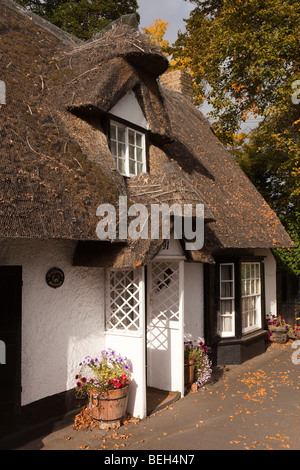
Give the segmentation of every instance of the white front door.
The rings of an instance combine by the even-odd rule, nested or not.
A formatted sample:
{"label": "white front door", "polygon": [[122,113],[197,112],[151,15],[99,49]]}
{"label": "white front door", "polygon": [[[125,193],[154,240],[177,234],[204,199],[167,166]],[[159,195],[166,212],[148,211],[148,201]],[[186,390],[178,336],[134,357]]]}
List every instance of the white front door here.
{"label": "white front door", "polygon": [[180,260],[160,259],[151,263],[148,268],[147,331],[147,384],[148,386],[168,391],[179,391],[183,397],[184,391],[184,363],[183,350],[184,346],[183,327],[183,284],[184,262]]}

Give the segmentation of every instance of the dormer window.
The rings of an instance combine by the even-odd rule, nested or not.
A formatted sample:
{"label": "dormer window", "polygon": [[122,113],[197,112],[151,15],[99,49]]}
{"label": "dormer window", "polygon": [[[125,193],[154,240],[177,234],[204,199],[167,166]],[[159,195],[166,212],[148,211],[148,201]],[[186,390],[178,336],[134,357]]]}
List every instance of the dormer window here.
{"label": "dormer window", "polygon": [[145,138],[145,134],[137,130],[115,121],[110,121],[110,141],[111,151],[118,169],[122,175],[129,177],[136,176],[146,171],[146,161]]}

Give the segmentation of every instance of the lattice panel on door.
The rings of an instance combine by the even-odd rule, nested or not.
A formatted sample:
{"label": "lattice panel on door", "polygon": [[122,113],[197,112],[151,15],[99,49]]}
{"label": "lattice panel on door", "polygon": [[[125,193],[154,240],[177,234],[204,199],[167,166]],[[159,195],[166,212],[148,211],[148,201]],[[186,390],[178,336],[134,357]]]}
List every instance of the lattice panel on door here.
{"label": "lattice panel on door", "polygon": [[131,331],[138,331],[140,328],[140,287],[139,283],[140,277],[138,270],[111,270],[108,275],[107,298],[106,330]]}
{"label": "lattice panel on door", "polygon": [[150,296],[152,304],[151,305],[151,319],[162,320],[166,320],[179,321],[179,263],[166,261],[152,263],[152,271],[151,292]]}

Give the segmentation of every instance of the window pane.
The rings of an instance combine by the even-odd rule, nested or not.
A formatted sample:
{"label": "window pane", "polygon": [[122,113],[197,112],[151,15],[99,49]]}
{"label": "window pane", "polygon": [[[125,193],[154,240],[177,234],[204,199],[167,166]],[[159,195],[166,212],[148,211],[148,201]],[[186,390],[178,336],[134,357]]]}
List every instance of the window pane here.
{"label": "window pane", "polygon": [[118,156],[122,158],[125,158],[125,149],[126,149],[124,144],[120,143],[118,143]]}
{"label": "window pane", "polygon": [[248,264],[246,264],[246,279],[249,279],[250,277],[251,272],[250,265]]}
{"label": "window pane", "polygon": [[135,161],[133,160],[129,160],[129,170],[130,174],[131,174],[135,175],[136,173],[135,165]]}
{"label": "window pane", "polygon": [[142,135],[138,133],[136,133],[136,144],[138,147],[142,147],[143,146],[142,139],[143,141],[142,136]]}
{"label": "window pane", "polygon": [[111,139],[116,140],[116,126],[111,124],[110,129],[110,135]]}
{"label": "window pane", "polygon": [[112,141],[111,142],[111,151],[113,155],[114,156],[118,155],[117,154],[117,151],[116,142]]}
{"label": "window pane", "polygon": [[233,280],[233,266],[231,265],[221,265],[221,280]]}
{"label": "window pane", "polygon": [[118,159],[118,168],[121,173],[125,174],[125,160],[123,159]]}
{"label": "window pane", "polygon": [[258,262],[256,265],[255,263],[256,272],[256,276],[254,277],[259,278],[260,276],[260,268]]}
{"label": "window pane", "polygon": [[128,134],[129,140],[129,144],[135,145],[135,133],[131,130],[130,129]]}
{"label": "window pane", "polygon": [[121,142],[125,143],[125,129],[123,128],[118,127],[118,140]]}
{"label": "window pane", "polygon": [[221,285],[221,298],[232,298],[233,296],[233,282],[229,282],[231,281],[227,282],[222,282]]}
{"label": "window pane", "polygon": [[143,169],[143,164],[141,163],[137,163],[137,174],[138,174],[142,173]]}
{"label": "window pane", "polygon": [[136,157],[138,162],[143,162],[143,150],[140,148],[136,148]]}
{"label": "window pane", "polygon": [[231,333],[232,331],[232,319],[233,318],[225,316],[227,317],[222,317],[222,332],[227,333]]}
{"label": "window pane", "polygon": [[135,147],[131,145],[129,145],[129,158],[130,158],[134,160],[135,158]]}
{"label": "window pane", "polygon": [[221,303],[220,308],[221,306],[221,315],[232,315],[233,311],[233,301],[231,300],[222,300]]}

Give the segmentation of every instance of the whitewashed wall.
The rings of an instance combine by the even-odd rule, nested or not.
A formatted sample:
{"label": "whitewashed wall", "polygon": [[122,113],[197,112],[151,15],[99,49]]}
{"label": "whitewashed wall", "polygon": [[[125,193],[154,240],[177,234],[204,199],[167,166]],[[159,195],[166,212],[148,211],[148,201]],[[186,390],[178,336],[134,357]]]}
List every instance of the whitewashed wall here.
{"label": "whitewashed wall", "polygon": [[[73,388],[75,384],[75,376],[79,364],[86,355],[92,355],[104,348],[104,310],[103,306],[104,292],[104,277],[102,268],[85,268],[72,266],[72,260],[75,244],[69,241],[14,240],[14,241],[0,241],[0,265],[22,265],[23,269],[22,313],[22,406],[42,398]],[[64,284],[59,288],[55,289],[48,286],[45,280],[46,272],[53,267],[59,267],[64,271],[65,277]]]}
{"label": "whitewashed wall", "polygon": [[261,250],[255,250],[255,256],[264,256],[265,285],[265,307],[266,317],[277,314],[277,303],[276,280],[276,261],[272,252],[269,248],[264,250],[260,249]]}
{"label": "whitewashed wall", "polygon": [[185,341],[193,340],[200,341],[204,341],[204,291],[203,264],[199,263],[186,263],[184,265],[184,335]]}

